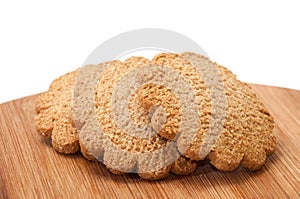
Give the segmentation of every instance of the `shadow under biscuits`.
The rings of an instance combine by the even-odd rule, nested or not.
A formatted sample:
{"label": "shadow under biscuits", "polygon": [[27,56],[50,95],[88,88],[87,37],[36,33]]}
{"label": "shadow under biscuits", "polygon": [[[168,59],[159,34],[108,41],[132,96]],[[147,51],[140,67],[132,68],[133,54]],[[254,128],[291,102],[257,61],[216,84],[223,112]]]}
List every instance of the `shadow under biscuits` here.
{"label": "shadow under biscuits", "polygon": [[116,175],[110,172],[103,163],[96,161],[92,162],[88,160],[85,161],[88,161],[90,171],[96,180],[103,181],[113,181],[113,182],[121,185],[128,184],[134,184],[138,183],[141,179],[136,173],[132,173],[121,175]]}
{"label": "shadow under biscuits", "polygon": [[50,147],[54,150],[52,146],[52,142],[50,138],[46,137],[44,137],[40,136],[41,142],[42,144],[48,147]]}
{"label": "shadow under biscuits", "polygon": [[264,166],[259,170],[255,171],[251,171],[247,169],[243,168],[239,166],[238,168],[233,171],[221,171],[212,166],[207,159],[200,162],[196,170],[188,175],[178,175],[170,173],[168,177],[164,179],[156,181],[151,181],[142,179],[136,174],[128,174],[120,176],[111,174],[114,181],[122,181],[126,180],[127,184],[129,182],[135,183],[137,182],[158,183],[162,183],[175,181],[183,183],[183,185],[188,181],[194,182],[206,187],[237,185],[244,184],[249,181],[253,181],[253,178],[257,178],[262,175],[266,175],[269,171],[270,167],[274,166],[280,160],[276,153],[269,156]]}

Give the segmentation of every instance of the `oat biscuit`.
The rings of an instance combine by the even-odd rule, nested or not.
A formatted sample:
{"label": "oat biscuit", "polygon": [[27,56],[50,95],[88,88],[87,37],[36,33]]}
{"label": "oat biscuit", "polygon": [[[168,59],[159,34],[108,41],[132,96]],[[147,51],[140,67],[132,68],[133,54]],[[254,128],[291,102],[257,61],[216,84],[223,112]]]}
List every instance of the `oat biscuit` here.
{"label": "oat biscuit", "polygon": [[192,53],[183,53],[183,57],[195,65],[202,65],[208,67],[215,65],[218,67],[222,80],[226,97],[226,115],[224,123],[224,128],[217,137],[213,137],[208,134],[206,140],[214,138],[215,146],[208,146],[212,150],[209,154],[208,157],[213,165],[217,168],[223,170],[234,170],[241,162],[241,166],[253,170],[259,169],[264,163],[267,155],[270,155],[275,150],[276,138],[271,134],[274,127],[274,122],[273,118],[260,99],[255,94],[252,90],[249,85],[238,80],[234,74],[224,67],[212,62],[203,56]]}
{"label": "oat biscuit", "polygon": [[[264,163],[267,155],[273,152],[276,144],[276,139],[272,134],[274,123],[273,119],[262,103],[247,84],[240,81],[227,69],[212,62],[205,57],[192,53],[183,53],[182,55],[162,53],[156,56],[153,60],[154,64],[159,64],[167,67],[174,66],[179,68],[183,76],[187,66],[194,69],[185,76],[188,82],[192,85],[194,81],[204,79],[206,84],[201,87],[192,87],[194,92],[200,96],[210,95],[211,101],[201,99],[201,107],[199,106],[200,111],[201,127],[197,134],[199,139],[188,140],[193,136],[182,131],[179,136],[177,141],[178,149],[186,157],[196,160],[201,160],[207,156],[215,167],[221,170],[229,171],[233,170],[240,164],[244,167],[253,170],[259,169]],[[168,94],[173,91],[164,91],[162,87],[148,86],[143,92],[139,92],[140,103],[147,108],[150,105],[162,105],[167,100],[157,100],[161,96],[169,100],[173,98]],[[178,104],[173,103],[168,112],[172,116],[178,114]],[[190,145],[187,151],[181,150],[182,146],[186,144]],[[162,136],[168,139],[173,139],[164,133]],[[222,118],[219,118],[223,113],[223,125],[220,125]],[[200,93],[208,88],[209,92],[205,93]],[[208,83],[212,78],[221,77]],[[198,78],[191,78],[198,73]],[[176,124],[171,126],[176,129]],[[170,118],[166,118],[166,124]],[[179,132],[173,130],[167,132]],[[213,117],[218,119],[210,119]],[[221,126],[224,128],[216,128]],[[181,140],[184,136],[184,141]]]}
{"label": "oat biscuit", "polygon": [[[120,74],[114,77],[118,80],[121,73],[122,75],[134,68],[144,65],[149,65],[151,62],[143,58],[134,57],[127,60],[123,63],[119,61],[115,61],[98,65],[94,65],[86,66],[84,73],[80,72],[80,69],[62,76],[53,82],[48,91],[40,95],[36,105],[37,116],[36,117],[36,123],[39,133],[44,136],[52,138],[52,144],[55,150],[59,152],[68,154],[77,152],[80,144],[80,151],[86,159],[94,161],[103,160],[109,170],[115,174],[123,174],[131,172],[138,172],[141,177],[145,179],[154,180],[162,179],[168,175],[173,167],[178,169],[178,166],[172,166],[173,160],[169,160],[170,164],[164,166],[156,163],[165,161],[168,153],[171,155],[176,154],[181,157],[175,146],[170,149],[155,153],[153,159],[151,154],[143,157],[136,156],[116,150],[110,142],[117,144],[118,146],[131,152],[150,152],[166,146],[169,141],[159,135],[149,138],[140,139],[123,134],[117,130],[117,135],[109,135],[110,131],[105,132],[106,135],[99,133],[99,126],[92,122],[88,121],[91,114],[95,113],[101,117],[104,116],[104,124],[100,119],[98,124],[103,124],[104,129],[109,113],[103,114],[103,110],[101,104],[101,100],[106,99],[111,100],[108,92],[112,85],[114,74]],[[151,129],[151,113],[143,108],[138,102],[137,93],[131,93],[129,99],[129,119],[139,126],[143,126],[147,125]],[[91,107],[88,101],[95,100],[95,104]],[[95,92],[98,80],[100,82]],[[111,138],[108,142],[106,136]],[[176,152],[169,152],[173,149]],[[109,79],[105,79],[107,74]],[[180,176],[180,171],[176,173]],[[174,158],[170,155],[169,159]],[[149,161],[152,162],[149,167]],[[108,99],[104,97],[108,95]],[[190,168],[187,164],[186,168]],[[137,75],[136,79],[140,78]]]}
{"label": "oat biscuit", "polygon": [[52,139],[53,148],[60,153],[71,154],[79,150],[87,160],[103,162],[111,173],[121,175],[128,173],[137,173],[142,178],[150,180],[157,180],[165,178],[171,173],[179,175],[186,175],[193,172],[197,168],[199,161],[208,158],[211,164],[220,170],[229,171],[233,170],[240,165],[251,170],[256,170],[262,167],[265,163],[267,156],[274,152],[277,140],[273,135],[274,121],[271,115],[261,101],[247,84],[239,81],[233,73],[227,69],[198,54],[186,52],[181,54],[171,53],[162,53],[155,56],[151,61],[142,57],[131,57],[123,62],[116,60],[96,65],[90,65],[64,75],[53,81],[48,90],[40,95],[36,103],[36,124],[39,134]]}
{"label": "oat biscuit", "polygon": [[54,80],[50,86],[48,91],[40,95],[36,103],[36,109],[37,115],[35,119],[38,132],[42,135],[46,137],[51,137],[53,147],[56,151],[67,154],[71,154],[77,152],[79,149],[78,137],[72,116],[72,98],[74,82],[76,78],[78,71],[74,71],[66,74]]}
{"label": "oat biscuit", "polygon": [[[132,57],[123,62],[117,61],[113,62],[103,72],[96,89],[95,104],[96,115],[99,123],[103,131],[103,135],[108,139],[105,146],[103,160],[106,166],[115,173],[122,174],[132,172],[137,172],[143,178],[151,180],[161,179],[170,173],[171,163],[166,165],[158,165],[164,162],[168,155],[158,151],[163,149],[169,142],[159,135],[156,135],[150,127],[150,120],[148,112],[137,104],[136,93],[129,87],[133,86],[128,82],[132,71],[137,70],[142,67],[150,64],[149,60],[139,57]],[[115,94],[124,94],[116,97]],[[157,150],[157,153],[153,154],[151,153]],[[136,111],[129,110],[133,108]],[[137,76],[136,80],[139,81]]]}
{"label": "oat biscuit", "polygon": [[[152,61],[152,64],[168,68],[178,73],[178,75],[174,74],[173,79],[174,84],[176,84],[175,78],[183,77],[185,83],[174,85],[173,88],[178,88],[183,92],[187,92],[187,95],[179,99],[181,104],[175,103],[179,100],[174,100],[169,103],[173,106],[168,113],[169,117],[173,119],[171,127],[166,130],[170,135],[164,132],[163,130],[159,132],[160,135],[168,139],[173,139],[177,134],[179,132],[173,129],[178,129],[179,125],[187,125],[187,129],[183,129],[177,141],[179,151],[187,157],[194,160],[202,160],[207,156],[199,153],[204,144],[203,139],[209,128],[209,120],[211,113],[211,106],[210,93],[201,75],[193,65],[187,61],[180,55],[172,53],[163,53],[155,56]],[[140,103],[143,105],[148,105],[144,103],[145,99],[149,98],[148,103],[152,102],[156,105],[155,99],[151,99],[151,97],[157,98],[161,96],[168,99],[172,99],[171,94],[174,91],[165,92],[159,87],[155,88],[147,89],[140,93]],[[185,107],[191,104],[195,105],[197,108],[197,113],[189,114],[184,114],[186,117],[196,117],[197,121],[197,125],[194,127],[196,132],[192,136],[189,130],[193,125],[191,118],[189,118],[182,123],[179,119],[176,118],[178,113],[179,107]],[[166,85],[166,79],[161,80],[161,85]],[[189,87],[189,91],[187,91],[186,85]],[[158,104],[163,103],[162,99]],[[167,122],[168,124],[168,117]]]}

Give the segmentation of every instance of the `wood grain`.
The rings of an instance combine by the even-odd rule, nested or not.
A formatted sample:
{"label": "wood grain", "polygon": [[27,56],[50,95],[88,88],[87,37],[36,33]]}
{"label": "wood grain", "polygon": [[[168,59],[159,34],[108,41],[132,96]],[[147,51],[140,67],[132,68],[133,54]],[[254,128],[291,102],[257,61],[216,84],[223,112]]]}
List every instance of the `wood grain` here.
{"label": "wood grain", "polygon": [[251,172],[241,168],[231,172],[222,172],[215,169],[205,161],[200,165],[196,172],[190,175],[181,177],[173,175],[164,180],[154,182],[142,180],[136,175],[117,176],[110,174],[102,164],[89,162],[79,154],[66,156],[57,153],[52,149],[50,141],[39,136],[36,131],[33,120],[34,116],[34,106],[36,95],[9,102],[0,105],[0,192],[0,198],[213,198],[300,198],[300,91],[264,86],[252,85],[258,96],[260,96],[275,117],[276,125],[274,132],[279,141],[277,151],[269,157],[266,164],[261,171]]}

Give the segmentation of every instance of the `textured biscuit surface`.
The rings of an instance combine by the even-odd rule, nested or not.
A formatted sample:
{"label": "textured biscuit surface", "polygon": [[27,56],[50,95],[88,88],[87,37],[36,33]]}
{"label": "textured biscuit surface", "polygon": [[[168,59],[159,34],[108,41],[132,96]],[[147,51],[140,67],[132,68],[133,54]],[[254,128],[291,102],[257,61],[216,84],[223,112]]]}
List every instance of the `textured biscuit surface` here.
{"label": "textured biscuit surface", "polygon": [[[192,135],[189,133],[189,129],[183,129],[179,138],[177,142],[179,151],[184,154],[189,158],[196,160],[201,160],[206,157],[199,153],[204,143],[203,139],[205,135],[208,131],[209,125],[209,119],[211,112],[210,93],[200,73],[196,69],[193,65],[187,61],[181,56],[177,54],[166,53],[162,53],[155,56],[152,61],[153,65],[159,65],[164,67],[168,67],[172,70],[176,71],[178,74],[184,78],[185,82],[184,84],[176,85],[176,87],[179,87],[182,91],[186,91],[185,85],[189,85],[190,89],[189,95],[193,95],[190,98],[186,97],[180,99],[179,107],[183,107],[183,105],[194,104],[197,108],[198,111],[196,116],[198,121],[198,124],[196,128],[196,133]],[[166,98],[170,98],[169,94],[160,91],[160,88],[157,88],[153,93],[158,96],[166,96]],[[179,108],[173,105],[172,111],[168,111],[172,118],[176,117],[177,113],[176,112]],[[149,99],[152,95],[144,90],[143,96],[142,94],[141,99],[148,97]],[[175,122],[172,122],[172,128],[178,128],[179,122],[175,120]],[[188,128],[190,128],[194,125],[190,123],[193,120],[188,119]],[[166,138],[171,139],[162,131],[159,133]],[[173,76],[174,79],[178,78],[178,76]],[[177,134],[173,133],[173,137]],[[161,84],[164,84],[163,79]]]}
{"label": "textured biscuit surface", "polygon": [[[133,57],[128,59],[123,63],[119,61],[112,62],[108,68],[104,71],[96,89],[95,104],[96,108],[95,110],[98,121],[103,131],[103,135],[108,138],[108,142],[114,144],[106,144],[104,151],[104,163],[113,171],[119,170],[120,173],[137,172],[144,178],[152,180],[156,180],[165,177],[170,172],[170,165],[158,164],[163,163],[162,159],[167,159],[166,154],[159,150],[163,148],[168,144],[167,140],[159,135],[155,135],[153,131],[150,127],[150,120],[148,111],[139,105],[137,100],[136,93],[129,89],[124,89],[124,87],[130,87],[126,77],[133,70],[150,64],[150,61],[144,58],[137,57]],[[114,97],[115,93],[124,95]],[[150,154],[156,150],[158,151],[155,155]],[[125,82],[120,81],[123,79]],[[120,86],[118,88],[118,82]]]}
{"label": "textured biscuit surface", "polygon": [[36,103],[36,109],[37,115],[35,119],[38,132],[42,135],[46,137],[51,137],[54,149],[61,153],[70,154],[77,152],[79,149],[79,142],[75,125],[73,120],[72,113],[72,102],[73,88],[75,80],[77,75],[77,70],[66,74],[58,78],[52,82],[48,91],[40,95]]}
{"label": "textured biscuit surface", "polygon": [[267,156],[275,151],[276,139],[272,134],[274,123],[273,118],[248,85],[238,80],[234,74],[224,67],[212,62],[208,58],[192,53],[175,54],[171,53],[162,53],[155,56],[151,61],[142,57],[132,57],[122,62],[117,60],[97,65],[91,65],[62,76],[52,82],[47,92],[41,94],[36,103],[36,124],[38,132],[43,136],[51,138],[53,147],[56,151],[67,154],[76,153],[79,149],[84,157],[93,161],[102,161],[110,172],[118,175],[135,172],[142,178],[150,180],[158,180],[166,177],[171,172],[178,175],[185,175],[194,171],[197,167],[199,161],[208,158],[213,166],[221,170],[229,171],[233,170],[240,165],[251,170],[256,170],[263,166]]}
{"label": "textured biscuit surface", "polygon": [[213,165],[219,169],[224,170],[233,170],[241,163],[242,166],[251,170],[257,170],[264,164],[266,157],[274,151],[276,143],[276,138],[271,134],[274,127],[274,122],[273,118],[267,110],[260,99],[255,94],[252,90],[249,85],[238,80],[234,74],[223,66],[220,66],[204,57],[193,53],[186,53],[182,55],[195,64],[200,64],[208,66],[213,64],[217,67],[222,78],[226,100],[225,111],[226,109],[226,117],[224,123],[224,127],[215,144],[208,157]]}
{"label": "textured biscuit surface", "polygon": [[89,160],[96,161],[103,158],[104,150],[104,140],[98,130],[99,126],[95,120],[96,118],[94,108],[94,100],[95,88],[103,71],[107,66],[110,62],[105,62],[98,65],[88,65],[80,69],[78,73],[77,78],[74,85],[73,106],[73,117],[78,133],[81,152],[85,158]]}

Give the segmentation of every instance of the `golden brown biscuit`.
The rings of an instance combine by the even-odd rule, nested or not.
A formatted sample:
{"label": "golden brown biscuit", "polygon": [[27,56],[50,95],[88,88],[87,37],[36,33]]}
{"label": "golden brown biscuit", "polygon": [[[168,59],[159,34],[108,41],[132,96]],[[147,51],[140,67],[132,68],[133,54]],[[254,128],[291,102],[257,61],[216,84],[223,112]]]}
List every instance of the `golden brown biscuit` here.
{"label": "golden brown biscuit", "polygon": [[[221,78],[224,86],[224,90],[226,98],[226,115],[224,123],[224,128],[216,138],[213,146],[209,146],[213,148],[208,157],[212,164],[217,168],[223,170],[233,170],[241,163],[242,166],[251,170],[258,170],[264,163],[267,155],[273,153],[276,143],[276,138],[271,134],[274,127],[274,122],[273,118],[260,99],[255,94],[252,90],[249,85],[238,80],[234,74],[224,67],[212,62],[203,56],[192,53],[184,53],[183,57],[189,61],[195,66],[200,65],[208,67],[218,67]],[[208,133],[208,138],[212,137]]]}
{"label": "golden brown biscuit", "polygon": [[73,113],[73,117],[78,133],[81,152],[86,159],[94,161],[103,160],[104,148],[103,138],[99,132],[99,126],[97,122],[94,107],[94,101],[95,89],[103,71],[107,66],[110,62],[105,62],[98,65],[89,65],[82,67],[79,71],[74,85],[73,98],[73,105],[72,109]]}
{"label": "golden brown biscuit", "polygon": [[183,156],[181,157],[173,163],[172,168],[171,166],[171,170],[174,174],[181,175],[186,175],[191,173],[197,168],[198,164],[198,162],[197,161],[193,161]]}
{"label": "golden brown biscuit", "polygon": [[36,125],[39,133],[46,137],[51,137],[53,148],[59,152],[68,154],[74,153],[80,149],[84,157],[93,161],[102,161],[111,172],[119,175],[135,172],[144,179],[153,180],[163,179],[171,172],[180,175],[186,175],[197,169],[198,161],[207,157],[216,168],[227,171],[235,169],[239,164],[243,167],[253,170],[259,169],[265,162],[267,156],[274,152],[276,139],[272,134],[274,123],[273,119],[262,103],[247,84],[239,81],[230,71],[202,56],[192,53],[175,54],[171,53],[163,53],[155,56],[152,61],[139,57],[132,57],[123,62],[117,60],[110,62],[87,66],[82,69],[67,74],[53,81],[48,91],[41,94],[36,104]]}
{"label": "golden brown biscuit", "polygon": [[[140,173],[146,179],[160,179],[166,177],[170,171],[171,166],[162,167],[156,164],[157,159],[153,158],[152,161],[153,165],[150,169],[147,165],[150,155],[137,161],[136,157],[130,159],[130,153],[126,154],[121,153],[119,154],[108,144],[106,148],[105,140],[97,131],[98,126],[94,124],[87,125],[87,120],[92,111],[93,107],[87,107],[86,101],[90,100],[90,96],[85,92],[87,95],[76,96],[85,93],[82,91],[90,88],[93,92],[92,83],[83,80],[91,78],[95,78],[95,70],[102,70],[107,67],[107,64],[123,66],[117,69],[122,70],[141,64],[149,64],[148,60],[141,58],[131,58],[123,63],[118,61],[102,64],[98,66],[87,66],[91,74],[83,73],[79,74],[86,76],[76,80],[79,71],[69,73],[59,78],[52,83],[48,91],[40,95],[36,105],[37,114],[36,119],[37,128],[40,133],[44,135],[52,138],[52,144],[55,150],[62,153],[73,153],[78,150],[79,142],[82,154],[89,160],[95,161],[102,159],[112,173],[117,174],[124,174],[128,172],[134,172],[152,170],[152,171]],[[130,119],[139,125],[145,125],[150,123],[151,117],[149,117],[149,112],[144,109],[138,104],[137,95],[133,93],[130,97],[129,104]],[[168,141],[158,135],[149,139],[139,140],[133,137],[133,145],[127,145],[136,151],[144,150],[142,151],[150,152],[166,145]],[[120,141],[121,147],[127,146],[125,138],[120,135],[114,137],[114,141]],[[163,153],[157,153],[158,158],[163,158]],[[82,109],[77,104],[80,104],[86,108]],[[77,130],[80,131],[78,140]],[[97,105],[97,97],[96,99],[96,107]],[[76,88],[73,87],[76,83]],[[152,169],[157,167],[157,170]],[[99,90],[95,92],[98,94]],[[119,168],[120,170],[114,169]]]}
{"label": "golden brown biscuit", "polygon": [[[151,63],[147,59],[139,57],[133,57],[128,59],[123,63],[119,61],[114,61],[104,70],[96,90],[95,103],[96,109],[95,109],[97,118],[102,130],[104,137],[108,138],[105,144],[103,160],[107,167],[115,173],[121,173],[136,172],[141,174],[142,178],[151,179],[160,179],[168,174],[170,170],[168,165],[159,165],[160,161],[166,154],[159,152],[152,156],[151,153],[155,151],[163,148],[167,145],[168,141],[151,131],[150,126],[149,112],[138,105],[136,93],[129,89],[124,89],[131,86],[126,81],[130,80],[127,76],[131,77],[131,72],[144,66],[147,66]],[[124,94],[119,96],[117,94]],[[136,80],[139,81],[137,76]]]}
{"label": "golden brown biscuit", "polygon": [[[185,101],[183,99],[177,100],[178,96],[172,96],[172,89],[164,88],[164,81],[161,82],[162,85],[145,85],[138,94],[139,102],[147,109],[152,106],[164,106],[164,112],[158,115],[167,115],[161,122],[157,117],[154,121],[156,127],[161,125],[159,123],[169,124],[171,120],[175,120],[166,131],[174,136],[170,136],[162,130],[158,133],[171,141],[179,132],[177,143],[179,151],[187,157],[193,160],[200,160],[208,156],[212,164],[219,169],[224,170],[234,170],[241,162],[243,167],[253,170],[260,168],[264,163],[267,155],[273,152],[276,141],[275,137],[271,135],[274,124],[273,119],[262,103],[247,84],[241,82],[227,69],[212,62],[208,59],[202,56],[192,53],[183,53],[182,55],[162,53],[156,56],[153,60],[154,65],[160,65],[174,69],[179,69],[178,73],[185,77],[187,84],[190,84],[195,96],[200,96],[203,98],[199,101],[199,115],[201,127],[198,130],[195,138],[191,139],[192,135],[183,131],[178,130],[178,126],[182,125],[181,121],[182,113],[181,107],[186,106],[179,103]],[[205,98],[209,93],[211,96],[211,102]],[[200,87],[199,85],[203,77],[204,81]],[[181,149],[185,146],[186,151]],[[183,87],[181,84],[177,87]],[[208,92],[202,92],[208,89]]]}
{"label": "golden brown biscuit", "polygon": [[[203,139],[209,128],[209,120],[211,113],[210,93],[201,75],[192,64],[187,61],[181,56],[177,54],[167,53],[157,54],[153,59],[151,63],[155,66],[160,66],[174,72],[169,75],[173,82],[172,88],[165,88],[168,78],[162,78],[160,84],[156,85],[157,86],[145,85],[149,88],[143,88],[139,93],[139,101],[146,110],[150,106],[164,106],[167,115],[165,127],[158,133],[162,136],[171,140],[177,135],[180,126],[182,127],[181,134],[178,138],[177,142],[179,151],[184,154],[189,158],[195,160],[203,160],[207,154],[201,154],[201,149],[204,145]],[[179,83],[175,81],[181,77],[184,80]],[[182,122],[182,111],[186,119]],[[174,95],[175,89],[181,90]],[[194,110],[190,110],[192,104],[195,107]],[[191,133],[191,128],[194,128],[195,133]],[[193,120],[191,117],[197,117]]]}
{"label": "golden brown biscuit", "polygon": [[67,154],[71,154],[77,152],[79,149],[78,138],[76,130],[72,116],[72,96],[74,83],[77,75],[78,71],[74,71],[66,74],[58,78],[52,82],[48,91],[40,95],[36,103],[36,107],[37,115],[35,119],[38,132],[42,135],[46,137],[51,137],[53,146],[56,151]]}

